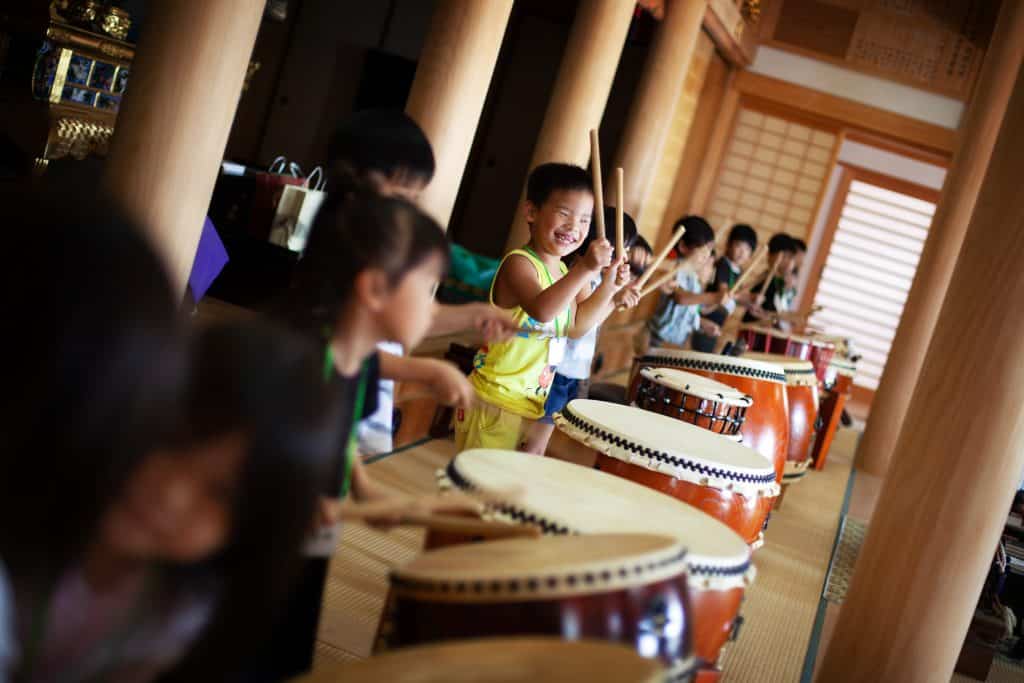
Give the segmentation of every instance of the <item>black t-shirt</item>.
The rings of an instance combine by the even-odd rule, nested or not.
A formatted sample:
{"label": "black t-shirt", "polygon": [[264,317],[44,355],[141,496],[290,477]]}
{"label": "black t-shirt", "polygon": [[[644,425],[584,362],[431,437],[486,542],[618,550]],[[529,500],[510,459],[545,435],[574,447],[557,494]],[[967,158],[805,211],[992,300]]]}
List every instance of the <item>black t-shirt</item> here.
{"label": "black t-shirt", "polygon": [[[334,466],[329,485],[331,490],[324,492],[328,495],[336,496],[345,474],[344,465],[350,436],[357,427],[357,423],[376,412],[378,401],[378,387],[380,379],[380,366],[379,355],[376,351],[365,362],[360,371],[351,376],[343,376],[336,372],[331,380],[336,386],[342,400],[341,417],[341,429],[342,437],[340,453]],[[363,405],[360,415],[354,418],[353,413],[363,371],[366,373],[363,392]]]}
{"label": "black t-shirt", "polygon": [[[739,270],[733,268],[731,263],[727,258],[723,256],[716,262],[714,278],[708,286],[706,292],[713,293],[720,291],[720,285],[725,284],[730,289],[739,277]],[[723,306],[718,306],[702,315],[719,325],[723,325],[728,317],[728,312]]]}
{"label": "black t-shirt", "polygon": [[[765,291],[762,304],[762,310],[770,312],[777,312],[775,303],[775,299],[780,287],[784,286],[784,279],[775,276]],[[760,320],[748,312],[744,315],[743,323],[754,322]],[[761,289],[764,284],[763,280],[753,287],[751,291],[755,293],[760,293]]]}

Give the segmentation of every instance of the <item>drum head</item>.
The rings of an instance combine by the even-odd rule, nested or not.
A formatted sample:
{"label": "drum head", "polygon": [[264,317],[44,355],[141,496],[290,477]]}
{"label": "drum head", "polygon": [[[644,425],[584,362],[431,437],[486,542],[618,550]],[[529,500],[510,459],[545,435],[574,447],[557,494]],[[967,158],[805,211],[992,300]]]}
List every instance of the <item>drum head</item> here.
{"label": "drum head", "polygon": [[786,376],[787,384],[797,386],[818,384],[814,366],[812,362],[784,355],[760,352],[747,352],[742,356],[749,359],[777,365],[782,368]]}
{"label": "drum head", "polygon": [[763,495],[777,495],[773,465],[756,451],[709,431],[674,418],[635,408],[582,399],[570,401],[557,420],[558,426],[570,436],[609,456],[677,478],[750,496]]}
{"label": "drum head", "polygon": [[671,368],[644,368],[640,374],[645,378],[673,390],[678,391],[700,398],[719,402],[731,406],[750,407],[754,400],[748,395],[731,386],[703,376]]}
{"label": "drum head", "polygon": [[639,357],[637,361],[640,367],[670,367],[685,370],[698,370],[776,382],[781,384],[785,384],[785,374],[775,365],[745,358],[692,351],[657,348],[652,348],[643,356]]}
{"label": "drum head", "polygon": [[612,643],[589,641],[569,642],[554,638],[493,638],[406,648],[360,661],[319,663],[311,674],[293,679],[293,683],[559,683],[566,681],[587,681],[591,683],[663,683],[666,674],[659,660],[641,657],[634,649]]}
{"label": "drum head", "polygon": [[507,517],[541,526],[550,532],[588,535],[602,533],[654,533],[676,537],[688,551],[686,559],[691,578],[691,588],[710,580],[720,580],[743,586],[744,578],[751,579],[749,546],[729,527],[698,509],[667,495],[626,479],[552,458],[530,456],[510,451],[475,449],[458,454],[448,466],[449,477],[463,489],[500,497],[506,492],[518,489],[522,492],[501,508]]}
{"label": "drum head", "polygon": [[404,566],[392,570],[391,585],[400,595],[412,595],[432,601],[481,602],[520,602],[578,595],[589,595],[632,588],[670,579],[686,573],[685,548],[673,537],[646,534],[598,534],[586,536],[547,536],[536,539],[516,539],[458,545],[425,552]]}

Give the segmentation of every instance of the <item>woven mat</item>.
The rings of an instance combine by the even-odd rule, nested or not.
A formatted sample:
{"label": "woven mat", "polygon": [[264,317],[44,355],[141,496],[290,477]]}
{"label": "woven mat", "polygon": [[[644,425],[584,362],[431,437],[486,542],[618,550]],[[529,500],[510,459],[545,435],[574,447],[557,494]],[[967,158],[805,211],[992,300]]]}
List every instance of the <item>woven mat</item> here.
{"label": "woven mat", "polygon": [[[798,681],[827,572],[857,437],[853,430],[839,430],[824,472],[811,471],[801,482],[789,488],[783,509],[773,512],[764,547],[754,555],[759,573],[744,602],[743,613],[746,620],[738,640],[728,646],[723,661],[726,682]],[[317,661],[370,655],[387,591],[387,573],[390,567],[410,559],[422,548],[422,532],[400,530],[384,534],[356,526],[347,528],[331,567],[317,649]],[[374,478],[392,489],[409,493],[435,491],[435,470],[447,463],[456,450],[450,441],[432,441],[369,466]]]}
{"label": "woven mat", "polygon": [[[332,561],[328,578],[318,638],[317,658],[363,658],[370,655],[387,594],[387,576],[391,567],[410,561],[421,551],[423,544],[423,530],[401,529],[385,533],[354,524],[345,528],[340,546]],[[437,493],[435,470],[446,465],[455,452],[454,444],[447,441],[432,441],[410,450],[394,455],[368,466],[374,480],[390,490],[406,493]]]}
{"label": "woven mat", "polygon": [[826,586],[823,595],[824,599],[840,605],[844,600],[852,578],[856,562],[867,531],[867,523],[848,516],[844,518],[840,539],[835,551],[830,568]]}
{"label": "woven mat", "polygon": [[841,428],[836,436],[824,471],[811,471],[800,481],[789,488],[781,509],[773,512],[769,522],[764,547],[756,552],[754,558],[759,574],[747,593],[742,611],[745,621],[738,639],[727,646],[723,662],[725,683],[766,683],[799,681],[816,617],[837,531],[857,440],[857,432]]}

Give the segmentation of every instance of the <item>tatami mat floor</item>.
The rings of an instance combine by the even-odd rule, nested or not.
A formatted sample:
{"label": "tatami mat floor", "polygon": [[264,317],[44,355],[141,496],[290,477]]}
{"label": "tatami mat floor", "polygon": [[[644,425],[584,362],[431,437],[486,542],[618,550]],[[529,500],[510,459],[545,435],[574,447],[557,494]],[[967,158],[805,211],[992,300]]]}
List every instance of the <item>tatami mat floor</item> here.
{"label": "tatami mat floor", "polygon": [[[730,645],[724,660],[726,682],[799,682],[833,546],[856,440],[855,432],[845,431],[838,435],[824,471],[811,473],[787,493],[783,508],[773,513],[764,546],[754,557],[760,573],[748,593],[743,610],[745,621],[738,640]],[[405,529],[384,533],[350,525],[332,564],[319,637],[317,662],[369,656],[385,600],[388,568],[412,558],[422,546],[422,533]],[[370,466],[373,476],[387,486],[406,492],[435,492],[435,470],[447,463],[456,450],[448,441],[431,441],[408,451],[391,456]]]}

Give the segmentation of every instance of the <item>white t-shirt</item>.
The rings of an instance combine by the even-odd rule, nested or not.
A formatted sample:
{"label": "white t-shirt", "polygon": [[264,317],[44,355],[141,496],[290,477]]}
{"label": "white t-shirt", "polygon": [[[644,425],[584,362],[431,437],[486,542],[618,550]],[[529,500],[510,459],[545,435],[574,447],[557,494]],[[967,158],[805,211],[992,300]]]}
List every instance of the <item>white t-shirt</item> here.
{"label": "white t-shirt", "polygon": [[[377,410],[370,416],[360,422],[358,429],[358,443],[359,453],[366,456],[389,452],[393,450],[393,417],[395,384],[393,380],[380,379],[379,386]],[[404,354],[404,349],[400,344],[393,342],[382,342],[377,345],[378,350],[400,356]]]}
{"label": "white t-shirt", "polygon": [[[577,339],[567,338],[565,346],[563,359],[558,363],[557,373],[573,379],[582,380],[590,378],[593,361],[596,350],[596,343],[600,325],[596,325],[583,336]],[[591,281],[591,296],[601,282],[601,277]]]}

